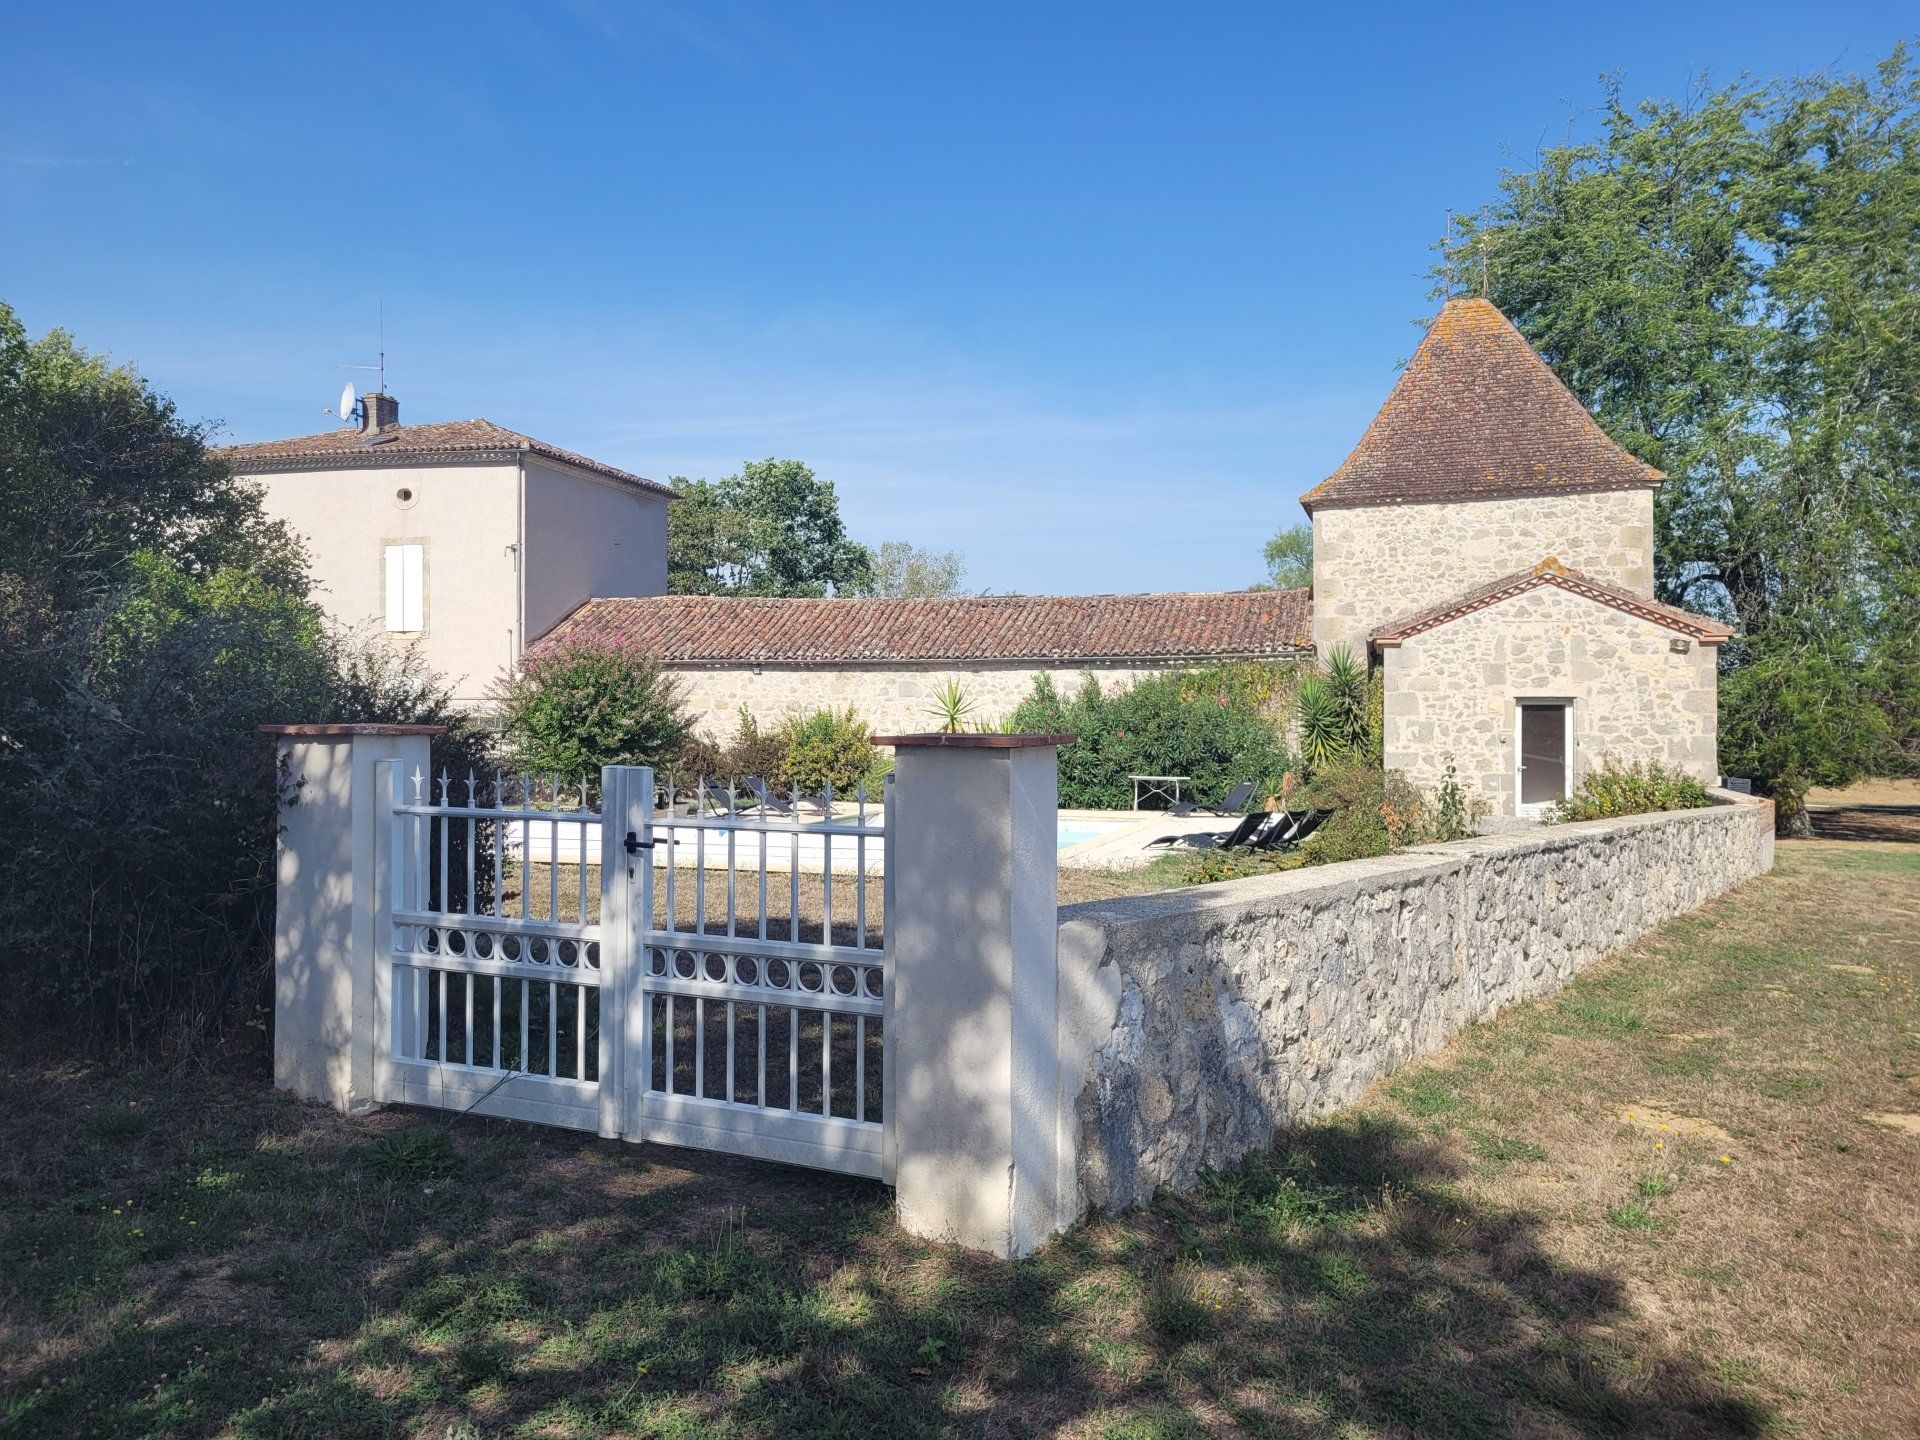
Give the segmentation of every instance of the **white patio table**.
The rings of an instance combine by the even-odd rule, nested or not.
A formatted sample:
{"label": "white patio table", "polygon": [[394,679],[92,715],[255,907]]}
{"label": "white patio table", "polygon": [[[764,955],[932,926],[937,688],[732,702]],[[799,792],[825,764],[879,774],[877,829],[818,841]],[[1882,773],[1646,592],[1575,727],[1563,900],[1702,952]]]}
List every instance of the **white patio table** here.
{"label": "white patio table", "polygon": [[1140,810],[1142,799],[1163,798],[1170,804],[1178,803],[1181,798],[1181,786],[1192,778],[1184,775],[1128,775],[1133,784],[1133,810]]}

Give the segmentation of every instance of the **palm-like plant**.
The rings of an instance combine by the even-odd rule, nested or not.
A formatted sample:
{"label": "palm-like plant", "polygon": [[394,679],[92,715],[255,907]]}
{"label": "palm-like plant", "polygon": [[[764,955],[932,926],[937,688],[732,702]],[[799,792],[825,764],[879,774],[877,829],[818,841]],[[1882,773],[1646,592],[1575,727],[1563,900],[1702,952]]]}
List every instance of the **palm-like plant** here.
{"label": "palm-like plant", "polygon": [[1347,646],[1335,646],[1329,651],[1323,674],[1330,692],[1341,713],[1347,732],[1350,748],[1357,748],[1364,743],[1367,723],[1368,683],[1368,670]]}
{"label": "palm-like plant", "polygon": [[1350,730],[1342,701],[1326,675],[1313,672],[1300,681],[1295,694],[1295,704],[1301,754],[1311,768],[1317,770],[1348,752],[1350,745]]}
{"label": "palm-like plant", "polygon": [[1366,668],[1344,645],[1330,650],[1323,668],[1304,675],[1296,689],[1294,703],[1301,753],[1310,768],[1318,769],[1340,757],[1363,749],[1368,739],[1369,678]]}
{"label": "palm-like plant", "polygon": [[967,723],[975,708],[974,703],[966,694],[957,678],[950,678],[934,691],[932,714],[939,723],[938,728],[941,733],[962,733],[969,728]]}

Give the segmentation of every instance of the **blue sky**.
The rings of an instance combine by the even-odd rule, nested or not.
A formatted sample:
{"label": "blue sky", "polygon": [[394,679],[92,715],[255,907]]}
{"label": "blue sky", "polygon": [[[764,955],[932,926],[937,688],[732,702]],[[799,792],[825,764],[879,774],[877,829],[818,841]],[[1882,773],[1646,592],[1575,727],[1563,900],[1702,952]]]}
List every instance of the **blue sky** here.
{"label": "blue sky", "polygon": [[372,359],[383,300],[390,379],[406,420],[483,416],[654,477],[728,474],[749,456],[798,456],[835,481],[853,534],[963,550],[971,585],[1030,592],[1228,588],[1260,578],[1259,545],[1355,441],[1415,343],[1443,212],[1486,202],[1502,165],[1588,126],[1603,72],[1619,71],[1630,96],[1682,93],[1694,77],[1865,68],[1917,24],[1907,4],[1503,6],[615,4],[33,5],[7,0],[0,112],[0,291],[36,333],[56,324],[141,369],[183,409],[242,441],[322,430],[346,362]]}

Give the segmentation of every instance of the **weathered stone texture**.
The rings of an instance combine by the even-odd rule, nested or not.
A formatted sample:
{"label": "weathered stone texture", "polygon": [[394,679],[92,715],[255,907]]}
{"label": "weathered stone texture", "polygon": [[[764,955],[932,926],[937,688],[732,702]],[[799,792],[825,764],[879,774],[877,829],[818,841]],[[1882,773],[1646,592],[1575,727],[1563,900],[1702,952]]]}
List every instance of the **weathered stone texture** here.
{"label": "weathered stone texture", "polygon": [[1364,657],[1372,630],[1551,557],[1593,578],[1651,597],[1654,577],[1652,493],[1649,488],[1573,495],[1317,509],[1314,515],[1313,634],[1320,654],[1341,643]]}
{"label": "weathered stone texture", "polygon": [[[974,707],[973,722],[1000,721],[1030,695],[1036,676],[1049,673],[1063,695],[1073,694],[1083,684],[1081,667],[1041,668],[981,665],[960,667],[950,663],[936,666],[895,665],[864,667],[763,667],[759,674],[749,667],[667,667],[685,689],[689,711],[698,729],[720,743],[733,735],[740,706],[746,706],[763,727],[825,708],[851,708],[877,733],[912,733],[937,728],[934,695],[948,680],[957,680]],[[1160,667],[1138,665],[1096,667],[1091,671],[1107,691],[1122,689],[1140,677],[1191,665]]]}
{"label": "weathered stone texture", "polygon": [[1277,1127],[1325,1114],[1356,1099],[1369,1084],[1438,1047],[1463,1027],[1521,1000],[1553,992],[1586,966],[1772,866],[1772,805],[1721,793],[1714,808],[1551,828],[1425,847],[1402,855],[1061,910],[1063,1011],[1062,1035],[1086,1037],[1063,1060],[1061,1096],[1069,1120],[1061,1172],[1077,1177],[1079,1207],[1114,1212],[1146,1201],[1163,1189],[1183,1189],[1271,1141]]}
{"label": "weathered stone texture", "polygon": [[1516,705],[1520,699],[1572,700],[1574,780],[1610,755],[1624,762],[1657,759],[1709,785],[1717,780],[1716,648],[1691,642],[1683,654],[1670,649],[1676,633],[1660,624],[1556,587],[1540,587],[1440,625],[1383,650],[1386,689],[1385,762],[1429,790],[1439,783],[1449,752],[1462,782],[1479,791],[1497,818],[1517,814],[1514,763]]}

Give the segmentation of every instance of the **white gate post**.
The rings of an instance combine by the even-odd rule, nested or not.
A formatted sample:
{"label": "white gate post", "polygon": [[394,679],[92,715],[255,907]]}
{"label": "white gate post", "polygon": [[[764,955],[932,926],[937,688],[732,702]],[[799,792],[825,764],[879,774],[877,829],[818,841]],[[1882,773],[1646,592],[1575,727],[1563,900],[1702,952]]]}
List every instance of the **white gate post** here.
{"label": "white gate post", "polygon": [[879,738],[897,750],[888,869],[892,950],[889,1101],[897,1208],[906,1229],[1006,1256],[1024,1256],[1039,1248],[1056,1228],[1058,1123],[1056,1070],[1057,870],[1057,748],[1073,736],[937,734]]}
{"label": "white gate post", "polygon": [[629,1107],[638,1098],[643,1010],[637,1003],[637,966],[645,960],[638,947],[641,866],[651,866],[651,851],[643,848],[630,855],[624,846],[629,833],[644,844],[648,839],[653,809],[653,773],[648,767],[606,766],[602,772],[600,853],[601,905],[600,911],[599,1134],[607,1139],[633,1135]]}
{"label": "white gate post", "polygon": [[406,773],[430,770],[430,740],[445,728],[431,725],[262,725],[262,732],[276,737],[277,760],[297,787],[282,810],[276,861],[274,1066],[276,1087],[351,1113],[376,1104],[377,1029],[390,1012],[375,1000],[381,989],[381,937],[389,932],[382,910],[394,878],[377,874],[379,865],[392,863],[390,799],[380,761],[397,761]]}

